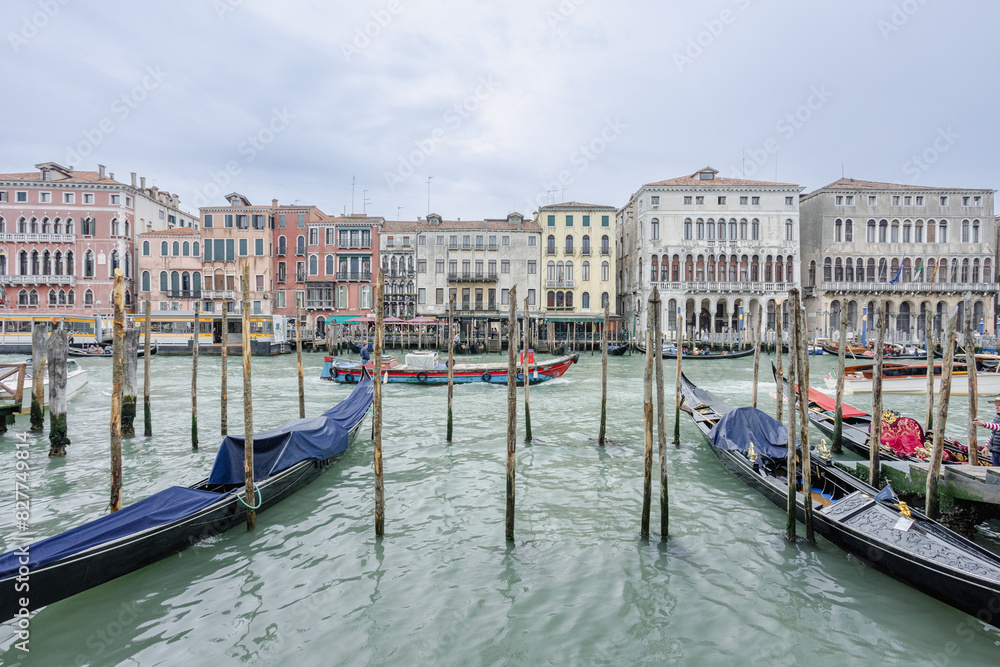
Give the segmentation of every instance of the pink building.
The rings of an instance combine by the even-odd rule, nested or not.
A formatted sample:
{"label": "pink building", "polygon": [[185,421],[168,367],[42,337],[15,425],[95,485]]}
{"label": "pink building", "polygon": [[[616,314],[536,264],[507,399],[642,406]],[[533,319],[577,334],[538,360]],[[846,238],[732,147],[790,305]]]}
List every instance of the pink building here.
{"label": "pink building", "polygon": [[329,217],[315,206],[278,206],[277,200],[272,200],[274,246],[274,313],[294,318],[296,302],[306,308],[307,275],[315,276],[314,270],[318,269],[317,252],[326,239],[322,237],[324,231],[315,224],[329,221]]}
{"label": "pink building", "polygon": [[112,312],[113,269],[120,267],[125,275],[125,310],[132,312],[136,293],[135,236],[136,232],[173,227],[197,227],[197,218],[180,210],[176,195],[145,186],[145,177],[138,186],[135,173],[131,174],[131,185],[120,182],[100,164],[97,172],[76,170],[51,162],[36,164],[36,172],[0,174],[0,286],[4,307],[29,313],[38,312],[55,315],[93,315]]}

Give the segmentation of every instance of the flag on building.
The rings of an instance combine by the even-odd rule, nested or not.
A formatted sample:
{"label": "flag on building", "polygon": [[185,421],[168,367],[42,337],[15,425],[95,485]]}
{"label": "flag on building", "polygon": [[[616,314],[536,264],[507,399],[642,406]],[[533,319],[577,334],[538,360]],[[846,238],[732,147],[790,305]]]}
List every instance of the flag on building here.
{"label": "flag on building", "polygon": [[918,275],[923,278],[922,272],[923,268],[922,258],[919,258],[915,267],[913,275],[913,281],[916,281]]}
{"label": "flag on building", "polygon": [[898,282],[901,276],[903,268],[903,264],[906,258],[904,253],[903,259],[900,264],[899,268],[894,278],[890,280],[890,284],[894,284]]}

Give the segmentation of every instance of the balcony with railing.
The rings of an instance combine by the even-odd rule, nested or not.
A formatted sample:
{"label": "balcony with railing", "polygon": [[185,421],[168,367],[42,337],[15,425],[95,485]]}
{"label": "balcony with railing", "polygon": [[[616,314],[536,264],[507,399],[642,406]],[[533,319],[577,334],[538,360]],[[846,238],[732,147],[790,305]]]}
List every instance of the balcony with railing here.
{"label": "balcony with railing", "polygon": [[610,247],[605,246],[601,246],[601,255],[610,255]]}
{"label": "balcony with railing", "polygon": [[361,272],[339,271],[336,275],[338,281],[355,282],[370,282],[372,278],[371,272]]}
{"label": "balcony with railing", "polygon": [[287,274],[283,272],[279,272],[277,275],[276,280],[277,283],[282,284],[286,283],[287,278]]}
{"label": "balcony with railing", "polygon": [[550,246],[546,248],[546,255],[555,255],[557,254],[557,250],[554,246]]}
{"label": "balcony with railing", "polygon": [[295,282],[300,283],[305,282],[306,278],[306,275],[304,271],[299,272],[298,270],[295,275]]}
{"label": "balcony with railing", "polygon": [[498,274],[495,272],[484,272],[480,271],[476,272],[468,271],[462,272],[448,272],[448,278],[449,282],[490,282],[494,283],[498,281]]}
{"label": "balcony with railing", "polygon": [[575,279],[553,279],[551,280],[546,280],[546,288],[575,288]]}
{"label": "balcony with railing", "polygon": [[662,281],[652,283],[661,291],[682,291],[686,293],[700,293],[709,294],[730,293],[771,294],[783,293],[794,287],[798,287],[796,283],[773,282],[699,281]]}
{"label": "balcony with railing", "polygon": [[16,275],[12,276],[0,276],[0,285],[63,285],[76,286],[76,281],[75,276],[60,275]]}
{"label": "balcony with railing", "polygon": [[370,249],[371,245],[370,241],[355,241],[351,242],[340,242],[337,247],[340,249],[351,250],[366,249]]}
{"label": "balcony with railing", "polygon": [[1000,283],[992,282],[904,282],[890,283],[886,281],[876,282],[822,281],[819,289],[826,292],[901,293],[956,293],[960,294],[965,292],[980,293],[996,292],[1000,287]]}
{"label": "balcony with railing", "polygon": [[201,298],[208,300],[222,300],[237,301],[237,290],[202,290],[201,294]]}
{"label": "balcony with railing", "polygon": [[182,289],[172,289],[166,292],[166,295],[170,298],[194,298],[201,299],[204,293],[202,290]]}
{"label": "balcony with railing", "polygon": [[449,251],[450,250],[458,250],[459,246],[457,242],[450,242],[448,246]]}
{"label": "balcony with railing", "polygon": [[76,238],[75,234],[14,233],[0,233],[0,242],[33,243],[74,243]]}

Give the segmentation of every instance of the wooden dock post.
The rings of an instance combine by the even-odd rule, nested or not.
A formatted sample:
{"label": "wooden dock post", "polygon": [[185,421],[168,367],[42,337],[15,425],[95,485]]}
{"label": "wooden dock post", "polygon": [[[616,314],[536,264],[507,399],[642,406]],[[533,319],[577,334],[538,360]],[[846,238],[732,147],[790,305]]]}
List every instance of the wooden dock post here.
{"label": "wooden dock post", "polygon": [[373,428],[375,487],[375,531],[377,539],[384,536],[384,514],[385,510],[383,468],[382,441],[382,423],[383,405],[381,367],[382,356],[384,349],[384,269],[378,268],[375,289],[376,294],[375,303],[375,313],[376,317],[373,367],[374,396],[373,403]]}
{"label": "wooden dock post", "polygon": [[532,436],[529,401],[530,371],[529,359],[530,339],[528,308],[528,298],[526,295],[524,303],[523,338],[524,338],[523,349],[524,349],[522,362],[524,379],[524,396],[525,418],[525,442],[531,442]]}
{"label": "wooden dock post", "polygon": [[197,377],[200,324],[200,308],[197,301],[194,306],[193,338],[192,339],[192,370],[191,393],[191,443],[193,449],[197,449],[198,445],[197,400]]}
{"label": "wooden dock post", "polygon": [[301,305],[297,300],[295,314],[296,338],[297,372],[298,374],[298,384],[299,414],[300,418],[305,418],[304,382],[302,356],[302,338],[301,340],[302,327],[300,319],[301,315]]}
{"label": "wooden dock post", "polygon": [[937,412],[936,427],[934,431],[933,445],[926,484],[925,501],[925,513],[930,519],[938,520],[940,516],[940,498],[938,492],[939,479],[943,453],[944,435],[947,419],[951,387],[956,333],[956,324],[957,306],[948,317],[948,323],[946,333],[941,342],[944,349],[944,356]]}
{"label": "wooden dock post", "polygon": [[32,376],[33,380],[30,411],[30,431],[42,431],[44,427],[44,381],[46,370],[47,354],[46,356],[47,324],[35,322],[32,332]]}
{"label": "wooden dock post", "polygon": [[609,300],[604,307],[604,323],[601,332],[602,364],[601,397],[600,425],[598,439],[599,446],[605,446],[606,423],[607,407],[607,388],[608,338],[607,331],[610,319],[609,312]]}
{"label": "wooden dock post", "polygon": [[869,484],[874,487],[878,486],[880,474],[880,457],[879,452],[881,444],[883,404],[882,399],[882,377],[884,361],[884,341],[886,326],[886,302],[875,302],[875,309],[877,318],[876,337],[874,353],[875,359],[873,374],[873,381],[872,394],[873,398],[872,417],[872,424],[869,445],[870,454],[869,465]]}
{"label": "wooden dock post", "polygon": [[654,286],[654,294],[650,295],[648,302],[646,334],[646,354],[644,374],[644,392],[643,396],[644,416],[644,447],[643,470],[643,496],[640,535],[641,539],[649,539],[651,500],[652,452],[654,421],[653,394],[654,355],[662,351],[658,349],[654,350],[657,343],[654,330],[656,313],[654,309],[653,299],[656,294]]}
{"label": "wooden dock post", "polygon": [[[789,418],[786,466],[787,472],[786,540],[790,542],[796,542],[797,522],[796,487],[798,475],[797,467],[796,428],[797,418],[794,399],[789,397]],[[792,395],[797,371],[797,341],[794,334],[795,330],[794,310],[790,322],[788,378],[788,393]],[[778,392],[777,401],[780,411],[785,395],[785,384],[783,375],[779,372],[777,379]],[[776,353],[780,356],[782,340],[778,336]],[[804,497],[809,499],[809,492],[803,488]],[[788,292],[790,297],[797,292],[794,288]],[[781,315],[780,310],[778,314],[780,322]]]}
{"label": "wooden dock post", "polygon": [[654,335],[657,341],[657,347],[655,357],[655,370],[658,448],[659,456],[659,472],[660,530],[661,540],[666,540],[668,536],[669,517],[668,512],[668,481],[666,463],[665,399],[664,392],[664,375],[662,355],[662,302],[657,288],[654,287],[650,306],[655,309],[654,319],[655,327]]}
{"label": "wooden dock post", "polygon": [[249,271],[249,263],[244,261],[242,269],[242,296],[241,311],[243,378],[244,436],[244,450],[245,454],[244,467],[245,476],[244,501],[246,508],[247,530],[253,530],[256,525],[256,486],[254,478],[253,421],[252,398],[250,320]]}
{"label": "wooden dock post", "polygon": [[124,364],[122,412],[122,437],[133,437],[135,433],[134,423],[137,410],[137,367],[139,330],[134,328],[125,332],[124,343]]}
{"label": "wooden dock post", "polygon": [[148,437],[152,436],[150,393],[151,335],[151,300],[150,295],[147,291],[145,301],[144,340],[144,436]]}
{"label": "wooden dock post", "polygon": [[222,306],[221,320],[222,334],[221,357],[220,418],[220,429],[223,436],[228,435],[228,302],[223,299]]}
{"label": "wooden dock post", "polygon": [[48,343],[49,391],[49,407],[50,425],[49,436],[50,444],[49,457],[64,457],[66,453],[66,446],[71,444],[68,434],[66,416],[66,401],[68,338],[65,330],[57,330],[50,335]]}
{"label": "wooden dock post", "polygon": [[[776,398],[776,420],[782,423],[783,411],[783,406],[785,394],[783,386],[783,345],[782,320],[783,316],[781,299],[775,299],[775,311],[776,315],[775,330],[776,337],[775,346],[777,378]],[[791,537],[794,538],[794,532]]]}
{"label": "wooden dock post", "polygon": [[[682,353],[684,320],[683,313],[679,306],[677,313],[676,323],[677,327],[676,332],[676,345],[675,398],[675,411],[674,434],[673,444],[679,447],[680,443],[680,418],[681,404],[683,399],[681,379],[682,375]],[[657,351],[662,355],[662,350]]]}
{"label": "wooden dock post", "polygon": [[845,368],[847,343],[846,339],[847,325],[847,314],[842,301],[840,313],[839,339],[838,348],[838,366],[836,388],[835,420],[831,451],[836,454],[842,454],[842,429],[843,397],[845,385]]}
{"label": "wooden dock post", "polygon": [[[752,399],[752,407],[756,408],[757,406],[760,354],[761,350],[761,334],[760,330],[761,316],[760,308],[758,304],[756,325],[751,332],[754,342],[754,355],[753,376]],[[751,322],[753,321],[751,316]]]}
{"label": "wooden dock post", "polygon": [[110,512],[116,512],[121,508],[122,488],[122,443],[121,414],[124,366],[124,330],[125,326],[124,305],[124,274],[120,268],[115,268],[113,276],[113,304],[114,314],[113,337],[112,380],[110,437],[111,451],[111,483]]}
{"label": "wooden dock post", "polygon": [[549,353],[553,353],[557,346],[555,339],[555,331],[554,322],[550,320],[547,323],[547,340],[549,345],[548,348]]}
{"label": "wooden dock post", "polygon": [[978,386],[973,328],[972,307],[971,299],[967,297],[965,305],[965,336],[966,360],[968,372],[968,393],[969,397],[968,420],[968,439],[969,465],[974,466],[979,466],[978,438],[977,429],[973,421],[977,418],[978,408]]}
{"label": "wooden dock post", "polygon": [[454,339],[455,335],[454,322],[455,296],[451,294],[449,303],[448,316],[447,344],[448,346],[448,384],[447,407],[447,424],[446,441],[450,443],[453,437],[453,400],[454,378]]}
{"label": "wooden dock post", "polygon": [[516,318],[516,283],[509,290],[508,346],[507,441],[506,480],[506,515],[505,536],[507,541],[512,541],[514,537],[515,485],[516,422],[516,345],[514,341],[514,334],[517,323]]}
{"label": "wooden dock post", "polygon": [[925,323],[926,331],[929,331],[927,347],[927,372],[926,376],[927,382],[927,389],[925,430],[933,430],[934,414],[934,381],[935,371],[934,350],[936,346],[935,333],[933,322],[934,318],[932,315],[929,322]]}
{"label": "wooden dock post", "polygon": [[798,363],[797,381],[799,389],[799,401],[798,401],[802,471],[806,539],[810,544],[815,544],[813,513],[811,473],[811,454],[809,444],[808,389],[810,385],[808,347],[808,334],[806,328],[806,314],[797,289],[794,289],[793,303],[796,316],[796,328]]}

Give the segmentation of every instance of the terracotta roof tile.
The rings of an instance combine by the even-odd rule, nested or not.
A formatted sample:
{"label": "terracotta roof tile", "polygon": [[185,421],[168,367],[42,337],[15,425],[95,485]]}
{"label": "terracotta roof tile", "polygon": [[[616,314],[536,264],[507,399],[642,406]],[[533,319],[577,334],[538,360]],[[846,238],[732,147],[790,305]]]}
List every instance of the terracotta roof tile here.
{"label": "terracotta roof tile", "polygon": [[41,171],[0,174],[0,180],[20,180],[28,182],[36,182],[49,184],[70,183],[78,182],[96,183],[112,185],[125,185],[120,182],[107,177],[101,179],[98,172],[80,171],[73,170],[68,178],[55,179],[51,181],[42,181]]}
{"label": "terracotta roof tile", "polygon": [[176,227],[168,229],[156,231],[142,232],[137,235],[141,237],[166,236],[192,236],[201,237],[201,230],[188,227]]}
{"label": "terracotta roof tile", "polygon": [[946,188],[926,186],[879,182],[842,178],[818,190],[867,191],[896,191],[900,192],[909,191],[953,191],[958,190],[981,191],[981,190],[965,188]]}

